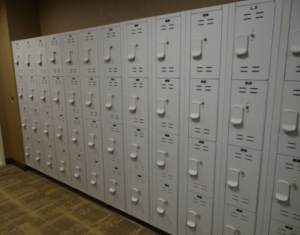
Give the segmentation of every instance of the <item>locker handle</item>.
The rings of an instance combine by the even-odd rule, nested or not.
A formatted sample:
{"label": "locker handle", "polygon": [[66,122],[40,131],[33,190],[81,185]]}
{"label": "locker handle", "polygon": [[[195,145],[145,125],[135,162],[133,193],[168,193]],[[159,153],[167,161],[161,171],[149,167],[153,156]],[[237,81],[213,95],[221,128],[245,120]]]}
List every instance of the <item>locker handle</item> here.
{"label": "locker handle", "polygon": [[140,190],[136,188],[132,188],[132,193],[131,200],[133,203],[137,203],[139,199],[139,194],[142,192]]}
{"label": "locker handle", "polygon": [[[98,173],[93,172],[91,173],[92,177],[90,178],[92,178],[90,182],[92,186],[93,185],[96,185],[96,179],[98,175],[96,174]],[[93,178],[94,178],[94,179],[93,180]]]}
{"label": "locker handle", "polygon": [[69,64],[72,62],[72,51],[70,50],[65,61],[68,65]]}
{"label": "locker handle", "polygon": [[167,201],[161,198],[158,198],[158,202],[157,209],[156,209],[159,214],[164,214],[165,210],[165,205],[169,204],[168,203]]}
{"label": "locker handle", "polygon": [[[62,172],[64,172],[65,168],[62,166],[58,169]],[[62,165],[66,164],[65,163],[65,161],[63,160],[61,160]]]}
{"label": "locker handle", "polygon": [[225,235],[235,235],[235,233],[237,230],[233,227],[229,225],[226,225],[225,228]]}
{"label": "locker handle", "polygon": [[77,143],[77,137],[78,131],[77,130],[73,130],[73,131],[75,135],[75,137],[74,135],[71,139],[71,141],[75,143],[76,141]]}
{"label": "locker handle", "polygon": [[52,162],[51,164],[51,161],[47,161],[47,165],[50,166],[51,166]]}
{"label": "locker handle", "polygon": [[35,160],[38,161],[41,159],[38,157],[36,157]]}
{"label": "locker handle", "polygon": [[283,180],[278,180],[277,183],[276,189],[276,193],[275,195],[276,199],[282,202],[287,202],[289,200],[290,184],[287,182]]}
{"label": "locker handle", "polygon": [[59,100],[59,92],[60,91],[56,90],[55,89],[56,97],[54,97],[53,101],[56,102],[60,101]]}
{"label": "locker handle", "polygon": [[196,176],[198,173],[198,162],[200,162],[196,159],[190,159],[189,162],[189,168],[188,173],[192,176]]}
{"label": "locker handle", "polygon": [[22,91],[23,93],[23,88],[21,87],[19,87],[20,91],[20,93],[18,93],[18,97],[21,98],[22,98],[23,94]]}
{"label": "locker handle", "polygon": [[23,118],[23,122],[24,121],[21,126],[24,128],[26,127],[26,120],[27,122],[26,118]]}
{"label": "locker handle", "polygon": [[137,107],[137,100],[140,98],[137,96],[130,96],[130,103],[129,110],[132,112],[136,111]]}
{"label": "locker handle", "polygon": [[163,59],[165,56],[165,42],[158,42],[157,47],[157,52],[156,57],[159,59]]}
{"label": "locker handle", "polygon": [[44,89],[42,89],[43,95],[39,98],[44,101],[45,99],[45,94],[46,90]]}
{"label": "locker handle", "polygon": [[110,51],[112,48],[112,46],[109,46],[105,48],[104,52],[104,56],[103,60],[106,62],[109,62],[111,58],[111,54]]}
{"label": "locker handle", "polygon": [[80,169],[82,169],[78,166],[75,166],[76,170],[78,171],[74,173],[74,177],[76,178],[79,178],[80,176]]}
{"label": "locker handle", "polygon": [[232,108],[232,112],[231,123],[234,125],[238,125],[242,124],[243,120],[243,112],[244,114],[243,110],[244,110],[243,106],[239,105],[234,105]]}
{"label": "locker handle", "polygon": [[75,101],[74,102],[75,92],[74,91],[70,91],[71,97],[68,102],[69,102],[69,104],[73,105]]}
{"label": "locker handle", "polygon": [[25,65],[29,66],[30,64],[30,54],[27,55],[27,60],[25,61]]}
{"label": "locker handle", "polygon": [[111,109],[113,105],[113,102],[112,102],[114,95],[112,94],[107,94],[107,100],[106,105],[105,105],[107,109]]}
{"label": "locker handle", "polygon": [[292,36],[291,46],[290,50],[294,53],[296,54],[300,53],[300,29],[297,29],[293,31]]}
{"label": "locker handle", "polygon": [[43,133],[47,135],[49,133],[48,128],[49,124],[47,123],[45,123],[46,129],[42,132],[45,132]]}
{"label": "locker handle", "polygon": [[136,144],[131,144],[131,151],[130,155],[131,159],[136,159],[138,155],[138,148],[139,150],[140,146]]}
{"label": "locker handle", "polygon": [[165,103],[168,102],[168,99],[160,98],[157,100],[157,111],[156,111],[158,115],[162,115],[165,114]]}
{"label": "locker handle", "polygon": [[200,115],[200,103],[196,101],[193,101],[191,104],[191,109],[190,118],[193,119],[199,119]]}
{"label": "locker handle", "polygon": [[94,141],[95,135],[94,134],[90,134],[91,139],[90,140],[88,143],[89,148],[90,147],[93,147],[94,145]]}
{"label": "locker handle", "polygon": [[298,122],[298,117],[299,113],[294,110],[285,110],[284,113],[284,115],[282,129],[287,132],[291,132],[296,131]]}
{"label": "locker handle", "polygon": [[195,228],[196,226],[196,218],[197,216],[195,212],[190,210],[189,212],[188,210],[188,218],[187,225],[191,228]]}
{"label": "locker handle", "polygon": [[164,167],[165,165],[165,157],[168,156],[168,152],[167,152],[160,150],[158,151],[157,160],[157,165],[160,167]]}
{"label": "locker handle", "polygon": [[28,157],[29,155],[29,153],[27,152],[25,152],[25,156]]}
{"label": "locker handle", "polygon": [[192,49],[191,56],[194,58],[200,57],[202,54],[202,39],[194,39],[192,42]]}
{"label": "locker handle", "polygon": [[17,66],[19,63],[19,55],[16,55],[16,60],[14,62]]}
{"label": "locker handle", "polygon": [[250,36],[246,35],[238,35],[236,39],[235,54],[239,56],[247,54],[248,50],[248,37]]}
{"label": "locker handle", "polygon": [[129,61],[136,59],[135,58],[135,47],[137,46],[132,44],[128,46],[128,56],[127,57]]}
{"label": "locker handle", "polygon": [[38,122],[35,120],[33,120],[33,124],[34,122],[32,129],[34,131],[36,131],[37,127],[34,125]]}
{"label": "locker handle", "polygon": [[109,153],[113,153],[114,151],[114,145],[116,141],[112,138],[109,138],[109,142],[111,145],[112,146],[109,145],[107,149]]}
{"label": "locker handle", "polygon": [[92,104],[92,99],[93,93],[89,92],[87,94],[90,98],[90,100],[88,100],[85,102],[86,106],[91,106]]}
{"label": "locker handle", "polygon": [[84,51],[84,55],[83,62],[88,63],[90,60],[90,53],[91,49],[85,49]]}
{"label": "locker handle", "polygon": [[117,181],[113,180],[110,180],[110,186],[109,190],[113,195],[116,191],[116,189]]}
{"label": "locker handle", "polygon": [[32,88],[30,88],[31,93],[28,97],[31,99],[33,99],[33,93],[34,89]]}
{"label": "locker handle", "polygon": [[227,184],[231,187],[238,187],[239,181],[239,176],[240,172],[236,169],[232,168],[230,168],[228,173],[228,177]]}
{"label": "locker handle", "polygon": [[39,54],[39,59],[36,63],[39,65],[42,65],[42,53]]}
{"label": "locker handle", "polygon": [[55,135],[59,138],[63,137],[62,136],[62,132],[61,134],[62,130],[62,127],[58,126],[58,128],[60,132]]}
{"label": "locker handle", "polygon": [[52,57],[50,57],[49,61],[53,63],[56,61],[55,55],[56,57],[56,51],[52,51]]}

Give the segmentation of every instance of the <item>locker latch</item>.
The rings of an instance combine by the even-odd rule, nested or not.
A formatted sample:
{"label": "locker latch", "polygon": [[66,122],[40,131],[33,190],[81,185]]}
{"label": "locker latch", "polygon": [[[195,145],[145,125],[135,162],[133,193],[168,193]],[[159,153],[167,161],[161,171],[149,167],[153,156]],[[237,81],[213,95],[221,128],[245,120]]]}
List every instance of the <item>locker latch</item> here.
{"label": "locker latch", "polygon": [[285,110],[284,113],[282,129],[287,132],[291,132],[296,131],[298,122],[298,112],[297,112],[294,110]]}
{"label": "locker latch", "polygon": [[290,50],[294,53],[296,54],[300,53],[300,29],[297,29],[292,32],[291,46]]}
{"label": "locker latch", "polygon": [[91,175],[92,175],[91,178],[92,178],[90,182],[92,186],[93,185],[96,185],[96,179],[98,175],[96,174],[98,173],[92,172]]}
{"label": "locker latch", "polygon": [[157,208],[158,209],[156,209],[159,214],[164,214],[165,210],[165,205],[168,205],[168,201],[165,200],[161,198],[158,198],[157,204],[158,202]]}
{"label": "locker latch", "polygon": [[132,194],[131,201],[135,203],[137,203],[139,199],[139,196],[141,192],[140,190],[136,188],[132,188]]}
{"label": "locker latch", "polygon": [[198,160],[193,158],[194,159],[190,159],[189,162],[189,168],[188,173],[192,176],[196,176],[198,173],[198,165],[199,161]]}
{"label": "locker latch", "polygon": [[111,58],[111,49],[114,47],[111,46],[109,46],[105,48],[104,53],[104,58],[103,58],[105,62],[109,62]]}
{"label": "locker latch", "polygon": [[231,122],[234,125],[238,125],[242,124],[243,120],[243,110],[244,110],[243,106],[239,105],[235,105],[232,107]]}
{"label": "locker latch", "polygon": [[26,127],[26,120],[27,122],[26,118],[23,118],[23,122],[21,126],[24,128]]}
{"label": "locker latch", "polygon": [[43,131],[46,136],[49,132],[48,130],[49,124],[48,123],[45,123],[46,129]]}
{"label": "locker latch", "polygon": [[70,50],[65,61],[68,65],[69,64],[72,62],[72,51]]}
{"label": "locker latch", "polygon": [[85,49],[84,52],[84,56],[83,61],[84,63],[88,63],[90,60],[90,53],[91,49]]}
{"label": "locker latch", "polygon": [[75,130],[73,130],[75,137],[74,135],[71,139],[71,141],[75,143],[76,141],[77,143],[77,138],[78,130],[73,129]]}
{"label": "locker latch", "polygon": [[37,156],[36,156],[35,160],[38,161],[40,160],[39,154],[40,156],[40,151],[36,151]]}
{"label": "locker latch", "polygon": [[188,211],[188,218],[187,225],[191,228],[195,228],[196,226],[196,218],[197,216],[195,212],[193,211]]}
{"label": "locker latch", "polygon": [[16,60],[14,61],[17,66],[19,63],[19,55],[16,55]]}
{"label": "locker latch", "polygon": [[29,66],[30,64],[30,54],[27,55],[27,60],[25,61],[25,65]]}
{"label": "locker latch", "polygon": [[91,106],[92,104],[92,99],[93,93],[89,92],[86,94],[89,96],[89,100],[88,100],[85,102],[86,106]]}
{"label": "locker latch", "polygon": [[137,96],[130,96],[130,103],[129,110],[132,112],[136,111],[137,107],[137,100],[139,100],[139,97]]}
{"label": "locker latch", "polygon": [[128,56],[127,57],[129,61],[131,61],[135,59],[135,49],[137,46],[137,44],[133,45],[135,44],[132,44],[128,46]]}
{"label": "locker latch", "polygon": [[39,98],[43,101],[45,101],[45,96],[46,90],[44,89],[42,89],[42,91],[43,95]]}
{"label": "locker latch", "polygon": [[20,89],[20,93],[18,93],[18,97],[21,98],[23,97],[23,93],[21,92],[23,92],[23,88],[22,87],[18,88]]}
{"label": "locker latch", "polygon": [[75,96],[75,92],[74,91],[70,91],[71,96],[68,102],[69,102],[69,104],[73,105],[75,101],[74,100]]}
{"label": "locker latch", "polygon": [[88,146],[91,147],[95,146],[94,145],[95,134],[90,134],[90,138],[91,136],[89,143],[88,141]]}
{"label": "locker latch", "polygon": [[75,166],[76,172],[75,171],[74,176],[75,178],[79,178],[80,177],[80,173],[79,173],[81,169],[79,166]]}
{"label": "locker latch", "polygon": [[250,36],[246,35],[239,35],[238,37],[237,35],[236,41],[235,54],[239,56],[247,54],[248,50],[248,37]]}
{"label": "locker latch", "polygon": [[200,103],[196,101],[193,101],[191,104],[191,111],[190,115],[191,119],[199,119],[200,115]]}
{"label": "locker latch", "polygon": [[114,95],[112,94],[107,94],[107,98],[106,107],[107,109],[111,109],[113,105],[113,99]]}
{"label": "locker latch", "polygon": [[65,161],[63,160],[61,160],[61,164],[64,166],[62,166],[58,169],[62,172],[64,172],[65,168],[64,167]]}
{"label": "locker latch", "polygon": [[35,120],[33,120],[33,124],[34,123],[32,127],[32,130],[35,131],[37,130],[36,123],[37,125],[37,121]]}
{"label": "locker latch", "polygon": [[163,59],[165,56],[165,42],[158,42],[157,47],[157,53],[156,57],[159,59]]}
{"label": "locker latch", "polygon": [[116,191],[117,181],[116,181],[112,179],[111,181],[110,179],[110,186],[109,190],[113,195]]}
{"label": "locker latch", "polygon": [[238,187],[239,181],[239,176],[240,172],[236,169],[232,168],[230,168],[228,173],[228,177],[227,184],[231,187]]}
{"label": "locker latch", "polygon": [[113,153],[114,151],[114,145],[116,141],[112,138],[108,138],[110,139],[107,141],[109,141],[109,145],[107,149],[109,153]]}
{"label": "locker latch", "polygon": [[289,199],[290,188],[290,184],[287,182],[283,180],[278,180],[277,183],[276,189],[276,193],[275,195],[276,199],[283,202],[287,202]]}
{"label": "locker latch", "polygon": [[50,166],[52,165],[51,158],[52,160],[52,156],[50,155],[48,155],[49,161],[47,161],[47,165]]}
{"label": "locker latch", "polygon": [[139,150],[140,146],[136,144],[131,144],[131,151],[130,155],[131,159],[136,159],[138,155],[138,148]]}
{"label": "locker latch", "polygon": [[26,149],[25,156],[28,157],[29,155],[29,147],[26,147]]}
{"label": "locker latch", "polygon": [[36,63],[41,66],[42,64],[42,53],[39,54],[39,59]]}
{"label": "locker latch", "polygon": [[164,167],[165,163],[165,157],[169,156],[168,155],[168,152],[167,152],[160,150],[159,149],[157,156],[157,165],[160,167]]}
{"label": "locker latch", "polygon": [[157,114],[162,115],[166,114],[165,113],[165,103],[168,103],[169,100],[168,99],[160,98],[157,100]]}
{"label": "locker latch", "polygon": [[60,132],[56,134],[57,138],[61,138],[62,136],[62,127],[58,126],[59,131]]}
{"label": "locker latch", "polygon": [[235,228],[229,225],[226,225],[225,228],[225,235],[239,235],[240,234],[240,230],[239,229],[235,229]]}
{"label": "locker latch", "polygon": [[56,53],[56,51],[52,51],[52,57],[50,57],[49,61],[53,63],[57,60],[55,59]]}
{"label": "locker latch", "polygon": [[60,91],[56,90],[55,89],[56,97],[53,98],[53,101],[57,103],[58,103],[59,99],[59,92]]}
{"label": "locker latch", "polygon": [[192,42],[192,49],[191,56],[194,58],[200,57],[202,54],[202,39],[194,39]]}
{"label": "locker latch", "polygon": [[34,89],[32,88],[30,88],[31,93],[30,93],[28,97],[31,99],[33,99],[33,93]]}

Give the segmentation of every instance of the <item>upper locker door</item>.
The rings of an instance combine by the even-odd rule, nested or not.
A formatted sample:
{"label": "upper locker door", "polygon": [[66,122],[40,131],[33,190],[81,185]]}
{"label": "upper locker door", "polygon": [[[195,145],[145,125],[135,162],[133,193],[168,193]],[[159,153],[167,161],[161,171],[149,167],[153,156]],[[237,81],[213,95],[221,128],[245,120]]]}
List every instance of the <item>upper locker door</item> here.
{"label": "upper locker door", "polygon": [[191,40],[190,44],[191,68],[190,74],[191,78],[219,79],[220,75],[219,73],[220,67],[221,43],[222,14],[221,9],[216,11],[193,14],[191,20]]}
{"label": "upper locker door", "polygon": [[269,3],[264,3],[253,5],[249,5],[236,8],[235,29],[235,33],[233,63],[233,72],[232,79],[255,80],[268,80],[269,76],[269,72],[272,41],[273,22],[274,8],[274,1]]}
{"label": "upper locker door", "polygon": [[300,228],[295,227],[288,224],[282,223],[276,220],[273,220],[272,218],[270,225],[270,230],[269,235],[295,235],[300,234]]}
{"label": "upper locker door", "polygon": [[48,71],[51,76],[62,76],[63,74],[62,64],[61,45],[60,35],[51,35],[46,37],[47,48],[48,66]]}
{"label": "upper locker door", "polygon": [[36,71],[36,75],[39,76],[47,76],[48,74],[47,56],[46,51],[46,42],[45,38],[38,38],[34,40],[34,55]]}
{"label": "upper locker door", "polygon": [[13,55],[14,67],[15,71],[15,75],[24,75],[23,64],[22,42],[13,42],[12,45]]}
{"label": "upper locker door", "polygon": [[157,70],[156,74],[157,78],[180,78],[180,62],[181,36],[180,38],[181,32],[181,18],[178,13],[178,16],[173,17],[169,18],[160,18],[156,19],[156,62],[156,70]]}
{"label": "upper locker door", "polygon": [[33,46],[34,48],[34,40],[31,39],[23,41],[23,55],[24,69],[24,73],[27,75],[35,75],[35,66],[34,51]]}
{"label": "upper locker door", "polygon": [[121,27],[117,26],[108,27],[103,27],[103,37],[104,47],[103,49],[104,53],[104,57],[102,58],[104,62],[105,73],[105,77],[121,77],[121,41],[120,43],[121,37],[121,33],[120,28]]}
{"label": "upper locker door", "polygon": [[127,40],[128,42],[127,49],[128,73],[128,77],[134,78],[139,77],[148,77],[148,25],[146,21],[135,23],[127,23]]}
{"label": "upper locker door", "polygon": [[79,62],[79,57],[78,38],[78,33],[74,32],[75,33],[68,33],[63,35],[62,38],[63,47],[62,48],[62,63],[64,63],[65,67],[64,67],[66,76],[71,76],[71,77],[80,75],[79,70],[80,63]]}

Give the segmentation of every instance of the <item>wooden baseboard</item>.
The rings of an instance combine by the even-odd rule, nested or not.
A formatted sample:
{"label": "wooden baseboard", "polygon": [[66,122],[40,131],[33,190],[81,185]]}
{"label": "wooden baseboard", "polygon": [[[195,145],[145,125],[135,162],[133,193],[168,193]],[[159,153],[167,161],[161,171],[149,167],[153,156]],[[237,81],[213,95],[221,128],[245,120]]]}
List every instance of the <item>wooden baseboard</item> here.
{"label": "wooden baseboard", "polygon": [[12,164],[21,169],[25,171],[28,170],[28,166],[26,166],[26,165],[15,160],[11,158],[6,158],[5,160],[7,165],[8,164]]}

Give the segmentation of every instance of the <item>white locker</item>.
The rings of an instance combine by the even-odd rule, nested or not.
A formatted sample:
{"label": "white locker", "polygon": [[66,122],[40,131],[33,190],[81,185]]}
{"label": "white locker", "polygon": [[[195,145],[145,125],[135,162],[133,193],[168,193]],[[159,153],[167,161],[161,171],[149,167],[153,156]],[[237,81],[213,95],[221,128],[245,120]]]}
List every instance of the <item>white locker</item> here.
{"label": "white locker", "polygon": [[300,193],[299,189],[300,187],[300,158],[295,158],[289,157],[282,155],[278,155],[277,158],[276,171],[275,178],[273,199],[272,214],[272,218],[280,221],[300,228],[299,219],[300,221],[300,201],[299,203]]}
{"label": "white locker", "polygon": [[274,8],[275,2],[270,2],[268,3],[263,3],[259,4],[242,6],[236,8],[234,45],[233,66],[233,71],[232,78],[242,80],[268,80],[269,76],[269,72],[271,52],[272,40],[273,24]]}
{"label": "white locker", "polygon": [[190,69],[191,78],[214,79],[218,79],[220,76],[220,70],[221,43],[222,23],[222,10],[214,10],[216,11],[196,13],[192,14],[191,19],[191,25],[190,58],[191,58]]}
{"label": "white locker", "polygon": [[61,148],[57,148],[56,150],[57,168],[57,176],[58,180],[66,184],[71,185],[71,166],[69,156],[69,152],[65,149]]}
{"label": "white locker", "polygon": [[65,65],[64,68],[65,75],[71,77],[78,76],[80,75],[79,70],[80,67],[79,58],[78,35],[78,33],[77,32],[73,32],[71,33],[67,33],[62,35],[62,63]]}
{"label": "white locker", "polygon": [[66,90],[65,95],[66,93],[66,103],[67,107],[68,115],[72,116],[81,117],[83,116],[82,110],[81,99],[81,82],[79,77],[65,77]]}
{"label": "white locker", "polygon": [[105,77],[120,77],[122,76],[121,63],[121,30],[119,26],[118,25],[116,26],[107,26],[102,28],[103,36],[103,43],[104,49],[103,47],[104,54],[102,60],[103,58],[104,63]]}
{"label": "white locker", "polygon": [[70,150],[73,152],[80,154],[84,154],[84,137],[83,120],[82,118],[72,117],[68,117],[69,133],[68,131],[70,142],[69,141]]}
{"label": "white locker", "polygon": [[84,91],[82,95],[83,97],[83,102],[84,110],[86,118],[90,119],[99,120],[101,119],[100,110],[100,83],[99,78],[83,78],[84,82],[83,87],[84,85]]}
{"label": "white locker", "polygon": [[119,124],[123,124],[122,103],[122,98],[123,100],[122,91],[122,80],[119,78],[107,78],[105,79],[106,87],[106,99],[105,103],[106,109],[106,113],[107,121]]}
{"label": "white locker", "polygon": [[119,168],[122,169],[123,167],[124,160],[123,143],[123,127],[122,125],[107,123],[106,142],[105,140],[106,145],[104,150],[106,153],[107,158],[110,166],[114,166]]}
{"label": "white locker", "polygon": [[54,133],[54,128],[52,114],[51,112],[45,112],[41,111],[41,126],[43,139],[43,143],[47,145],[54,145],[55,140]]}
{"label": "white locker", "polygon": [[65,114],[66,112],[65,102],[65,98],[64,81],[63,77],[51,77],[52,83],[51,97],[53,100],[53,111],[56,113],[61,114]]}
{"label": "white locker", "polygon": [[98,199],[102,201],[104,201],[105,190],[104,185],[104,164],[97,159],[92,158],[88,158],[87,161],[88,166],[87,167],[87,179],[88,191],[89,195]]}
{"label": "white locker", "polygon": [[50,93],[50,82],[49,77],[38,77],[37,82],[38,88],[38,92],[39,106],[40,110],[47,111],[51,111],[51,102],[52,104]]}
{"label": "white locker", "polygon": [[215,142],[201,140],[189,138],[189,147],[188,170],[188,190],[193,192],[199,194],[212,198],[214,197],[214,186],[215,166],[216,144]]}
{"label": "white locker", "polygon": [[287,80],[300,81],[300,28],[300,2],[297,0],[293,0],[292,3],[292,8],[290,23],[289,41],[287,53],[286,71],[285,78]]}
{"label": "white locker", "polygon": [[48,69],[49,75],[54,76],[63,76],[62,57],[61,46],[61,42],[60,35],[58,34],[56,35],[51,35],[46,37],[46,42],[48,61]]}
{"label": "white locker", "polygon": [[213,199],[208,198],[191,192],[188,192],[187,203],[187,235],[207,235],[212,234],[212,228],[213,220],[212,216],[213,214]]}
{"label": "white locker", "polygon": [[14,65],[15,75],[24,75],[24,71],[23,66],[24,66],[23,59],[23,46],[22,42],[13,42],[12,45],[13,59]]}
{"label": "white locker", "polygon": [[30,117],[31,127],[30,125],[31,131],[31,137],[34,139],[38,140],[42,140],[42,138],[41,131],[42,133],[41,126],[41,115],[39,110],[37,109],[30,109],[29,111]]}
{"label": "white locker", "polygon": [[20,114],[21,124],[22,132],[23,136],[30,136],[31,131],[30,126],[31,128],[30,115],[30,109],[25,107],[20,107]]}
{"label": "white locker", "polygon": [[130,126],[141,128],[148,129],[148,110],[149,106],[148,97],[148,80],[145,78],[129,78],[129,95],[128,99],[129,107],[128,106],[130,117],[129,116],[130,122]]}
{"label": "white locker", "polygon": [[156,103],[157,121],[157,131],[164,132],[172,134],[179,134],[179,105],[180,87],[179,89],[180,84],[180,80],[161,79],[157,79],[157,99]]}
{"label": "white locker", "polygon": [[269,235],[299,235],[300,233],[300,228],[295,227],[288,224],[282,223],[278,221],[272,219],[270,225],[270,230]]}
{"label": "white locker", "polygon": [[257,207],[258,194],[260,174],[261,158],[261,151],[249,149],[242,148],[234,146],[228,146],[227,170],[226,193],[226,203],[256,213]]}
{"label": "white locker", "polygon": [[82,40],[82,56],[81,60],[82,60],[83,69],[82,74],[86,77],[95,77],[99,76],[99,72],[98,51],[98,47],[97,30],[95,29],[86,29],[88,30],[83,30],[81,34]]}
{"label": "white locker", "polygon": [[278,151],[281,154],[297,157],[300,157],[300,137],[299,133],[300,127],[300,116],[299,118],[300,109],[299,105],[300,101],[300,82],[285,82],[284,87],[283,94],[283,98],[281,119],[281,123],[279,132]]}
{"label": "white locker", "polygon": [[55,146],[51,144],[44,144],[44,148],[45,164],[45,170],[46,174],[54,178],[57,178],[57,165],[56,161]]}
{"label": "white locker", "polygon": [[28,136],[24,136],[23,139],[24,152],[26,165],[27,165],[34,168],[35,161],[34,156],[35,158],[34,154],[32,142],[32,139]]}
{"label": "white locker", "polygon": [[196,80],[192,79],[194,80],[190,80],[190,102],[189,125],[189,135],[190,137],[203,139],[211,141],[216,141],[217,136],[216,135],[217,131],[218,109],[219,81],[211,80]]}
{"label": "white locker", "polygon": [[117,167],[110,166],[108,170],[109,170],[109,173],[107,181],[107,186],[106,186],[109,193],[107,200],[109,204],[122,210],[126,209],[125,208],[125,197],[124,180],[125,176],[123,170]]}
{"label": "white locker", "polygon": [[35,109],[39,108],[38,96],[37,89],[37,78],[32,76],[26,78],[26,91],[27,95],[28,105],[30,108],[35,108]]}
{"label": "white locker", "polygon": [[34,168],[39,171],[44,172],[45,168],[45,160],[44,155],[43,144],[40,140],[34,139],[31,141],[33,142],[33,146],[34,162]]}
{"label": "white locker", "polygon": [[39,76],[47,76],[48,74],[48,67],[47,63],[48,63],[47,59],[46,48],[46,43],[45,38],[37,38],[35,39],[34,40],[34,57],[35,61],[36,75]]}
{"label": "white locker", "polygon": [[131,214],[141,220],[146,221],[144,222],[149,222],[149,206],[150,202],[149,197],[149,179],[148,177],[131,172],[131,192],[130,196],[131,204]]}
{"label": "white locker", "polygon": [[149,143],[148,130],[131,127],[130,126],[129,134],[130,132],[130,137],[128,149],[129,149],[129,156],[127,156],[130,160],[130,170],[133,172],[144,175],[149,176],[149,146],[148,148]]}
{"label": "white locker", "polygon": [[156,48],[155,54],[156,52],[156,74],[157,78],[180,78],[180,62],[181,54],[180,56],[181,42],[181,18],[179,15],[174,17],[168,18],[164,18],[156,19],[156,38],[155,40]]}
{"label": "white locker", "polygon": [[87,134],[85,142],[86,144],[86,151],[88,156],[92,159],[97,159],[97,161],[103,161],[103,157],[102,153],[103,149],[102,142],[102,131],[101,122],[99,121],[92,120],[88,119],[87,121],[86,119],[86,126]]}
{"label": "white locker", "polygon": [[57,148],[68,149],[68,134],[67,123],[67,119],[66,115],[58,114],[54,114],[53,119],[54,117],[54,126],[55,144]]}
{"label": "white locker", "polygon": [[156,137],[157,144],[156,159],[156,176],[157,180],[159,180],[165,183],[177,186],[178,184],[178,170],[179,168],[178,163],[179,153],[178,149],[179,143],[179,137],[176,135],[161,133],[157,132]]}
{"label": "white locker", "polygon": [[229,137],[229,144],[254,149],[261,150],[263,145],[264,129],[265,117],[268,83],[263,81],[232,81],[231,111]]}
{"label": "white locker", "polygon": [[144,78],[148,77],[148,24],[146,20],[145,21],[132,23],[127,23],[127,55],[128,77],[135,78]]}
{"label": "white locker", "polygon": [[30,39],[26,40],[25,40],[21,43],[23,43],[22,48],[23,46],[23,56],[24,68],[24,72],[25,74],[30,76],[35,75],[35,66],[34,51],[33,46],[34,48],[34,40]]}
{"label": "white locker", "polygon": [[28,98],[26,90],[27,85],[27,81],[25,76],[16,76],[16,80],[17,92],[18,97],[19,105],[23,107],[27,107],[28,105],[28,103],[27,98]]}
{"label": "white locker", "polygon": [[224,223],[223,234],[226,235],[235,235],[239,234],[248,235],[255,235],[255,227],[256,217],[254,213],[246,211],[236,207],[228,205],[225,205]]}
{"label": "white locker", "polygon": [[72,181],[72,186],[77,189],[84,192],[87,192],[86,172],[85,159],[86,158],[82,155],[75,153],[71,153],[70,157],[71,159],[71,163]]}
{"label": "white locker", "polygon": [[177,217],[178,207],[177,209],[178,204],[177,200],[178,192],[177,187],[163,183],[164,182],[157,181],[156,188],[157,186],[156,193],[157,193],[156,198],[156,226],[161,229],[171,234],[177,234]]}

